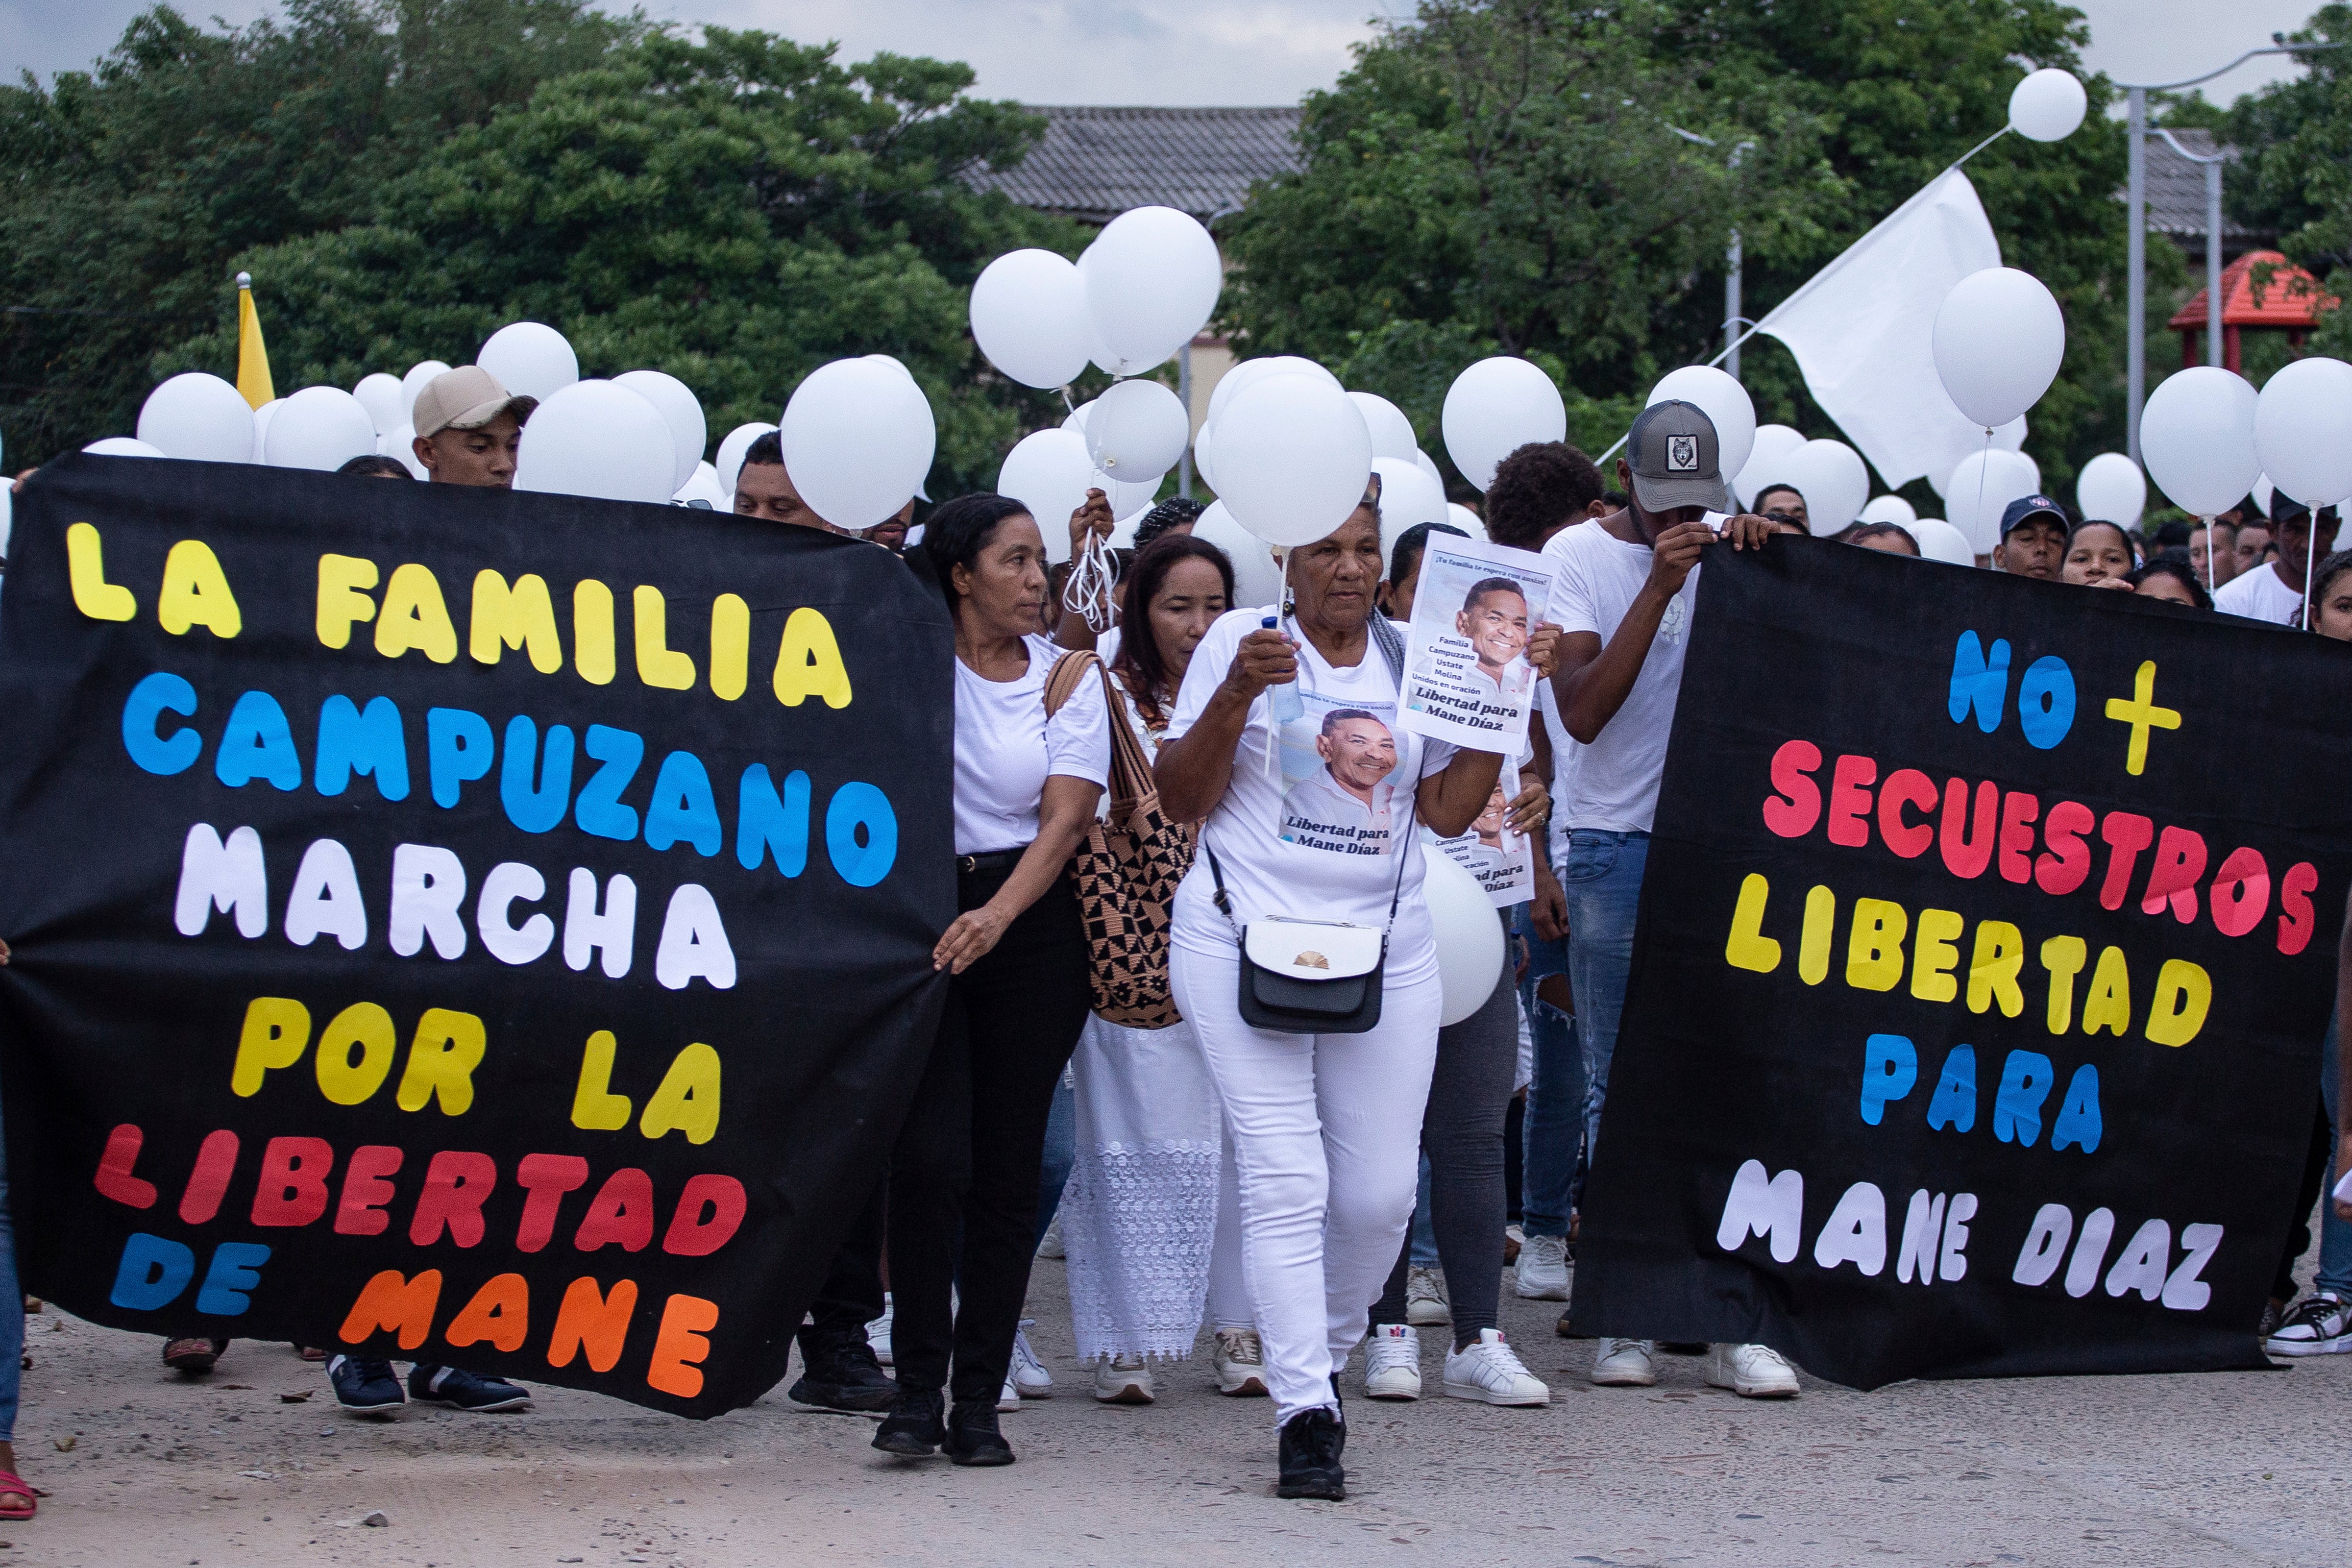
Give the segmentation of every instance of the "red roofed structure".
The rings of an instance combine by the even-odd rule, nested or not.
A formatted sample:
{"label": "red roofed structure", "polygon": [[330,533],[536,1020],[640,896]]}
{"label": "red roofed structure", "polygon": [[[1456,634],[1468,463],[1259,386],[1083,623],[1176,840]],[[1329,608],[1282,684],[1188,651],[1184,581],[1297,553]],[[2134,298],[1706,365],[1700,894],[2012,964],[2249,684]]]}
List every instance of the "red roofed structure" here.
{"label": "red roofed structure", "polygon": [[[2225,268],[2221,276],[2223,311],[2223,366],[2233,372],[2241,370],[2240,333],[2244,329],[2285,331],[2290,346],[2298,347],[2322,314],[2337,307],[2337,299],[2324,292],[2315,278],[2274,250],[2249,251]],[[2210,323],[2208,292],[2202,289],[2168,323],[2183,333],[2184,369],[2204,363],[2198,339]],[[2268,280],[2257,289],[2255,268],[2268,268]]]}

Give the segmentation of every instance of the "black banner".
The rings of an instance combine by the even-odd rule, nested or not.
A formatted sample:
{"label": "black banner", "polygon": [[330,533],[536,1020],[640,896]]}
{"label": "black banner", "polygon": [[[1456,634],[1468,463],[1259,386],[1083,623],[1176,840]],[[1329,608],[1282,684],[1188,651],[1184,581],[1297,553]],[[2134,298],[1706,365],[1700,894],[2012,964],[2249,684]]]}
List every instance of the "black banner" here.
{"label": "black banner", "polygon": [[929,952],[950,916],[951,633],[943,606],[906,564],[867,543],[709,512],[223,465],[76,457],[45,469],[20,496],[0,616],[0,1084],[26,1288],[121,1329],[359,1348],[591,1390],[701,1417],[753,1401],[782,1375],[790,1337],[896,1131],[939,1006]]}
{"label": "black banner", "polygon": [[2352,647],[2149,600],[1782,538],[1759,554],[1708,551],[1640,905],[1633,970],[1580,1243],[1574,1320],[1587,1332],[1773,1345],[1814,1373],[1864,1389],[1902,1378],[2259,1367],[2253,1331],[2281,1253],[2311,1131],[2352,851]]}

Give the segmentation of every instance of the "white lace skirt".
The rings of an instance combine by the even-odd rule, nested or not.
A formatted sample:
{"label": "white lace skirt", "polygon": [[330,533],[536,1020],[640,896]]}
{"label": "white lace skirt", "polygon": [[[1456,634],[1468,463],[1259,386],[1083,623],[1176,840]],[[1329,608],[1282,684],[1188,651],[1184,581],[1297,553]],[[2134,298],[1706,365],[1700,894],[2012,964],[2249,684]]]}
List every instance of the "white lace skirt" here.
{"label": "white lace skirt", "polygon": [[1188,1360],[1202,1321],[1217,1216],[1222,1133],[1220,1107],[1192,1025],[1184,1022],[1161,1030],[1133,1030],[1090,1016],[1074,1057],[1076,1153],[1060,1210],[1076,1337],[1082,1361],[1113,1354]]}

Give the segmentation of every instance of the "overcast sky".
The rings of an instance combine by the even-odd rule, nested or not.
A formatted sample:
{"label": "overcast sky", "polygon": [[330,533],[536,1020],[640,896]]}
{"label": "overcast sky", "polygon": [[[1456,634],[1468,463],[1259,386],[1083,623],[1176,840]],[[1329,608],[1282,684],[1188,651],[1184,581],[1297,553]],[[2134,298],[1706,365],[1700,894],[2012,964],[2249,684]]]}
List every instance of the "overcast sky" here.
{"label": "overcast sky", "polygon": [[[1347,64],[1349,45],[1370,35],[1374,16],[1410,15],[1412,0],[644,0],[650,13],[680,20],[778,31],[803,40],[837,39],[851,60],[882,50],[962,59],[977,67],[983,93],[1035,103],[1172,105],[1286,103],[1333,80]],[[2121,80],[2160,81],[2195,75],[2304,22],[2316,0],[2242,0],[2219,7],[2205,0],[2077,0],[2094,29],[2088,63]],[[112,43],[146,0],[0,0],[0,59],[10,75],[83,68]],[[270,0],[181,0],[184,13],[244,21],[275,8]],[[2258,61],[2208,87],[2209,95],[2226,100],[2273,78],[2277,70]]]}

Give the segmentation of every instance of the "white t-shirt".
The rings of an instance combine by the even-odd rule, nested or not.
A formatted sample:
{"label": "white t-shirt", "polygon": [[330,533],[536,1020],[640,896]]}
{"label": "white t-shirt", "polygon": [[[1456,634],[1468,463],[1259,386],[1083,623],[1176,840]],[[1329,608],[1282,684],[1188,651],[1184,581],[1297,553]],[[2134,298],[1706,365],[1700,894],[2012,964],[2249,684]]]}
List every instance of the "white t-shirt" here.
{"label": "white t-shirt", "polygon": [[[1688,642],[1700,569],[1695,565],[1675,598],[1669,604],[1626,700],[1592,742],[1580,748],[1558,816],[1565,828],[1648,832],[1653,826],[1668,736],[1673,721]],[[1648,579],[1654,554],[1647,546],[1620,541],[1595,521],[1567,528],[1549,541],[1541,552],[1559,564],[1549,613],[1566,633],[1592,632],[1607,646]]]}
{"label": "white t-shirt", "polygon": [[2282,625],[2292,625],[2304,599],[2300,589],[2283,583],[2272,562],[2264,561],[2251,572],[2242,574],[2220,586],[2213,595],[2215,609],[2224,613]]}
{"label": "white t-shirt", "polygon": [[1012,681],[988,681],[956,660],[954,813],[955,852],[966,855],[1024,847],[1037,837],[1043,784],[1049,773],[1076,777],[1107,787],[1110,749],[1107,706],[1100,679],[1089,673],[1049,723],[1044,710],[1044,689],[1051,669],[1064,652],[1041,635],[1023,638],[1030,657],[1026,672]]}
{"label": "white t-shirt", "polygon": [[1552,745],[1553,775],[1547,783],[1552,797],[1552,811],[1547,825],[1547,859],[1556,874],[1564,867],[1567,855],[1567,804],[1573,783],[1573,770],[1580,745],[1567,731],[1559,715],[1556,693],[1549,681],[1541,681],[1538,686],[1537,709]]}
{"label": "white t-shirt", "polygon": [[[1457,748],[1397,729],[1391,722],[1400,695],[1384,657],[1368,637],[1359,665],[1335,668],[1301,636],[1299,681],[1309,719],[1287,729],[1323,732],[1318,710],[1348,743],[1393,747],[1394,765],[1376,783],[1366,783],[1360,760],[1343,757],[1327,768],[1309,765],[1295,781],[1268,773],[1268,694],[1255,699],[1237,747],[1230,784],[1202,829],[1202,843],[1216,855],[1238,924],[1272,914],[1386,927],[1392,896],[1398,899],[1386,973],[1402,982],[1434,973],[1435,950],[1428,911],[1421,894],[1423,868],[1419,836],[1402,833],[1418,781],[1444,769]],[[1191,731],[1230,668],[1238,643],[1273,611],[1255,608],[1230,611],[1214,624],[1195,650],[1162,742],[1174,742]],[[1171,941],[1196,952],[1228,954],[1236,945],[1233,929],[1213,903],[1214,883],[1207,852],[1198,855],[1175,900]],[[1286,763],[1303,753],[1294,742],[1284,746]]]}

